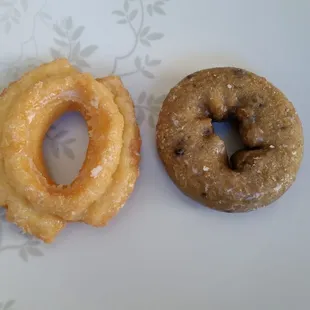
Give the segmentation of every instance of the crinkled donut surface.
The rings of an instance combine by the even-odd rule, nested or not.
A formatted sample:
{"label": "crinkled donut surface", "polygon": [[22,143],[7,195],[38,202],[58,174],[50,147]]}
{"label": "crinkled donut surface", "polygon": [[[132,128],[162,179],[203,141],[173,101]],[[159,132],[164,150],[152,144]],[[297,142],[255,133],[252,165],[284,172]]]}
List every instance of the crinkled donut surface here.
{"label": "crinkled donut surface", "polygon": [[[47,242],[51,242],[59,231],[64,227],[67,221],[84,221],[91,225],[102,226],[121,208],[132,191],[139,171],[140,136],[136,122],[132,100],[118,77],[108,77],[97,81],[89,74],[81,73],[71,66],[66,59],[61,59],[43,65],[26,74],[19,80],[12,84],[1,94],[0,101],[0,204],[8,208],[7,219],[16,224],[25,231]],[[42,150],[42,143],[49,126],[66,111],[79,111],[87,122],[89,133],[89,143],[86,158],[77,178],[68,186],[57,185],[49,177],[44,164]]]}
{"label": "crinkled donut surface", "polygon": [[[298,116],[292,104],[285,95],[265,79],[245,70],[234,68],[214,68],[197,72],[188,76],[172,89],[163,104],[157,126],[157,145],[159,154],[170,177],[183,192],[194,199],[211,208],[227,212],[245,212],[265,206],[276,200],[291,186],[295,179],[303,156],[303,139],[302,126]],[[222,121],[232,116],[238,121],[240,134],[246,149],[238,151],[229,159],[223,142],[213,131],[212,121]]]}

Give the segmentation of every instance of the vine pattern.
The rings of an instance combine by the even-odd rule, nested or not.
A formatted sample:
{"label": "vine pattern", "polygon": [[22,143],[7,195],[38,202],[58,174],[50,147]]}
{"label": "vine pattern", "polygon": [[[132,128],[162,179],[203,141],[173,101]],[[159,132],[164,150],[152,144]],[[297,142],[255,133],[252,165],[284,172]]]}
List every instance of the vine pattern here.
{"label": "vine pattern", "polygon": [[56,34],[54,41],[58,48],[50,48],[50,52],[53,59],[57,58],[66,57],[71,63],[79,68],[89,68],[90,64],[85,59],[93,54],[99,47],[95,45],[90,45],[86,47],[82,48],[79,40],[81,37],[86,27],[80,25],[76,27],[74,25],[73,18],[70,16],[65,18],[62,22],[54,24],[53,29]]}
{"label": "vine pattern", "polygon": [[[164,9],[165,5],[169,0],[152,2],[146,5],[142,0],[125,0],[124,2],[123,9],[113,11],[112,14],[118,17],[117,23],[123,25],[128,25],[134,36],[134,41],[132,46],[126,54],[115,58],[111,74],[117,74],[124,77],[136,74],[140,74],[149,79],[155,78],[155,74],[151,72],[151,69],[161,64],[163,62],[159,59],[154,59],[147,53],[142,56],[137,56],[133,58],[134,65],[135,69],[125,73],[118,73],[118,64],[121,60],[130,58],[135,52],[139,44],[147,48],[152,46],[153,42],[163,38],[165,34],[153,30],[151,26],[145,22],[145,15],[148,14],[150,18],[159,15],[167,15]],[[142,125],[146,119],[150,128],[154,129],[159,112],[161,104],[166,96],[164,95],[155,97],[152,93],[148,95],[144,90],[136,100],[136,109],[138,124]],[[139,2],[139,6],[132,6],[130,2]],[[138,26],[135,26],[134,23],[139,17]]]}
{"label": "vine pattern", "polygon": [[16,301],[14,300],[9,300],[5,302],[0,302],[0,310],[14,310],[14,306]]}
{"label": "vine pattern", "polygon": [[1,2],[0,0],[0,7],[4,8],[4,12],[0,17],[0,22],[5,24],[4,25],[5,33],[8,34],[11,30],[13,25],[17,25],[20,24],[22,15],[21,11],[26,12],[28,8],[28,0],[22,0],[6,1],[2,0]]}
{"label": "vine pattern", "polygon": [[16,245],[3,245],[3,235],[5,215],[6,212],[4,208],[0,208],[0,254],[6,251],[8,251],[17,250],[20,257],[23,261],[28,262],[29,258],[29,257],[33,256],[34,257],[44,256],[44,254],[40,248],[42,244],[42,242],[30,236],[26,235],[25,234],[25,239],[26,239],[23,243]]}
{"label": "vine pattern", "polygon": [[148,120],[148,124],[151,128],[155,128],[156,123],[157,119],[161,106],[161,105],[164,100],[166,96],[167,95],[163,95],[156,97],[153,94],[147,95],[147,93],[143,91],[139,96],[136,102],[136,108],[137,120],[139,124],[141,126],[146,119]]}
{"label": "vine pattern", "polygon": [[[134,61],[135,69],[134,71],[119,74],[117,71],[119,61],[127,59],[133,55],[137,48],[139,44],[147,47],[151,47],[153,41],[159,40],[163,38],[165,34],[153,31],[152,32],[151,26],[145,24],[145,5],[143,0],[139,0],[139,7],[133,7],[130,3],[136,0],[125,0],[124,2],[123,9],[111,12],[118,17],[117,24],[128,25],[130,28],[134,36],[134,40],[132,46],[127,53],[124,54],[115,58],[112,69],[111,74],[117,74],[121,76],[127,76],[132,75],[137,73],[141,73],[144,77],[153,79],[156,76],[148,70],[151,67],[159,65],[162,61],[155,59],[151,60],[149,54],[144,57],[137,56]],[[164,14],[164,10],[161,8],[168,0],[163,1],[156,1],[153,3],[146,6],[152,8],[152,13],[155,7],[158,13],[158,9],[159,7]],[[134,25],[135,20],[140,18],[136,27]],[[153,13],[149,15],[153,17]]]}

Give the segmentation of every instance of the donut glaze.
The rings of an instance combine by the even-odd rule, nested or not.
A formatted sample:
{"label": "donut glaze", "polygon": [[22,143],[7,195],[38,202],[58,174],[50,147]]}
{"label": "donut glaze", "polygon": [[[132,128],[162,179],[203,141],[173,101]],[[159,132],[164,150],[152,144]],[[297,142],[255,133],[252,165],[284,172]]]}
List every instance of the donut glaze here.
{"label": "donut glaze", "polygon": [[[0,96],[0,205],[7,207],[7,219],[17,225],[26,232],[50,243],[68,221],[83,222],[96,226],[103,226],[121,208],[132,191],[139,173],[140,145],[140,134],[136,123],[133,103],[127,91],[118,77],[107,77],[96,81],[90,74],[78,72],[66,59],[59,59],[50,63],[42,65],[27,73],[19,80],[11,84]],[[70,185],[57,185],[49,176],[44,164],[42,148],[42,143],[49,126],[66,111],[80,111],[87,123],[89,134],[89,143],[85,160],[77,177]]]}

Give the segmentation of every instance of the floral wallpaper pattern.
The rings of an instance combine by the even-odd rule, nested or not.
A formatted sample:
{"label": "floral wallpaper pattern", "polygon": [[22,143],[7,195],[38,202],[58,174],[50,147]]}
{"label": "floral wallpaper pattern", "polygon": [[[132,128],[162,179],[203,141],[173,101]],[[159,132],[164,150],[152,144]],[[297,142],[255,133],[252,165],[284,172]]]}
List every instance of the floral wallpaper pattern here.
{"label": "floral wallpaper pattern", "polygon": [[15,300],[9,300],[5,302],[0,302],[0,310],[14,310]]}

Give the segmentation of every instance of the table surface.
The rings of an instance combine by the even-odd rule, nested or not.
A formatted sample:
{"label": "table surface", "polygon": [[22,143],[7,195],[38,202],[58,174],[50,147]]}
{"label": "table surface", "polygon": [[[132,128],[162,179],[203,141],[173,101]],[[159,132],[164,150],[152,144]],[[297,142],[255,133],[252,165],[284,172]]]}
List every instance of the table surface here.
{"label": "table surface", "polygon": [[[97,229],[81,224],[70,224],[52,245],[46,245],[20,233],[18,229],[4,220],[4,208],[0,212],[0,310],[109,309],[203,309],[274,310],[309,309],[310,267],[310,210],[307,199],[309,188],[309,145],[310,127],[306,118],[310,110],[308,100],[310,61],[310,1],[270,0],[253,1],[243,0],[161,0],[100,0],[76,1],[44,0],[0,0],[0,87],[4,87],[23,73],[39,64],[61,56],[67,57],[76,66],[97,76],[120,75],[134,100],[143,140],[141,175],[133,195],[117,217],[105,228]],[[265,77],[282,90],[294,104],[303,122],[305,141],[305,156],[296,182],[288,192],[270,207],[246,214],[224,214],[207,209],[188,199],[172,184],[157,156],[154,137],[154,128],[161,102],[170,89],[184,76],[197,70],[214,66],[233,66],[245,68]],[[59,120],[49,132],[50,139],[44,143],[44,151],[53,177],[59,181],[70,182],[82,163],[87,144],[87,134],[84,122],[78,115],[70,114]],[[232,136],[225,126],[218,129],[230,141]]]}

